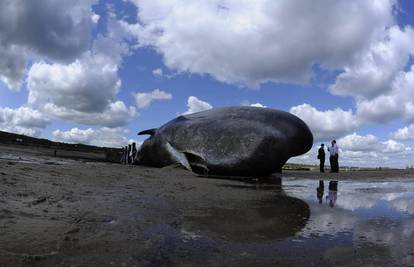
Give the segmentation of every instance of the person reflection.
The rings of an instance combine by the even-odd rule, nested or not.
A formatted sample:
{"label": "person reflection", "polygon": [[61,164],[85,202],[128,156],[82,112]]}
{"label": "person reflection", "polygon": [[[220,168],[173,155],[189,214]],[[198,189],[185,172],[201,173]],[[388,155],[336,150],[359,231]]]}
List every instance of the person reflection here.
{"label": "person reflection", "polygon": [[324,182],[323,180],[319,180],[319,185],[316,190],[317,192],[317,197],[319,201],[319,204],[322,204],[322,202],[324,191]]}
{"label": "person reflection", "polygon": [[337,197],[338,185],[338,181],[330,181],[329,184],[329,189],[328,196],[326,196],[326,201],[329,201],[329,205],[330,207],[334,207],[336,203]]}

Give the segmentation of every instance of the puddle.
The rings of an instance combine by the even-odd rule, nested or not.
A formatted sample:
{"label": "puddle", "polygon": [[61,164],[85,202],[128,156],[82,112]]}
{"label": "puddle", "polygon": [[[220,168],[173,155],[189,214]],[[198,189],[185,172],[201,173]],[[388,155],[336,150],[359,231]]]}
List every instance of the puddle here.
{"label": "puddle", "polygon": [[[225,247],[229,253],[240,254],[248,252],[260,257],[268,257],[279,260],[290,260],[305,259],[305,265],[312,263],[343,265],[355,264],[359,265],[372,264],[379,266],[414,265],[414,194],[414,179],[383,181],[320,181],[308,179],[283,178],[280,187],[274,189],[274,197],[256,202],[246,202],[244,206],[237,209],[204,209],[199,216],[187,218],[187,228],[199,236],[213,240],[218,247]],[[244,190],[252,188],[251,183],[244,186],[231,186],[236,190]],[[254,189],[269,191],[269,187],[254,187]]]}
{"label": "puddle", "polygon": [[244,241],[271,240],[283,238],[294,235],[305,226],[310,214],[308,205],[303,201],[299,199],[283,195],[276,195],[269,200],[256,202],[253,201],[245,203],[242,207],[230,209],[220,209],[222,208],[207,209],[203,211],[204,216],[197,216],[187,217],[187,220],[191,222],[190,227],[196,228],[202,231],[208,231],[210,235],[216,238],[235,241]]}
{"label": "puddle", "polygon": [[333,253],[335,258],[340,258],[344,256],[343,262],[351,261],[345,256],[354,257],[370,255],[381,259],[387,259],[397,265],[414,265],[414,259],[414,207],[414,179],[410,180],[374,181],[363,182],[359,181],[338,181],[336,191],[330,190],[329,181],[323,181],[324,186],[322,190],[319,182],[314,180],[298,179],[283,179],[283,188],[286,194],[303,200],[310,206],[310,216],[306,226],[295,235],[302,239],[305,247],[315,247],[324,242],[336,247],[338,242],[342,243],[342,247],[349,250],[332,250],[326,254]]}

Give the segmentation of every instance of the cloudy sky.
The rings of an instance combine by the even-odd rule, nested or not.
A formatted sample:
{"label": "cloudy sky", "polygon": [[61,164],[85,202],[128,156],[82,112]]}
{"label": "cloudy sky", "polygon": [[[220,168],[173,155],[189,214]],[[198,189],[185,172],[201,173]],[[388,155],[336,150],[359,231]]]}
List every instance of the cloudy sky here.
{"label": "cloudy sky", "polygon": [[316,163],[315,150],[321,142],[337,138],[341,150],[340,160],[342,165],[404,167],[414,163],[414,2],[407,0],[316,0],[312,1],[286,0],[200,0],[196,1],[128,0],[119,1],[77,0],[58,1],[50,0],[2,0],[0,6],[0,130],[8,131],[66,142],[77,142],[105,146],[121,146],[132,140],[143,141],[136,133],[144,129],[157,127],[178,115],[221,106],[251,105],[284,110],[299,116],[310,126],[315,138],[314,148],[306,155],[290,160],[294,162]]}

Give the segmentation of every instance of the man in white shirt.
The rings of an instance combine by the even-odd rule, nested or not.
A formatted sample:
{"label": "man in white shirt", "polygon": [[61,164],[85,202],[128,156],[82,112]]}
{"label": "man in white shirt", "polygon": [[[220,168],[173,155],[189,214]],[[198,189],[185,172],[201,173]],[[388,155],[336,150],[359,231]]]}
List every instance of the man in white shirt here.
{"label": "man in white shirt", "polygon": [[338,147],[336,144],[336,140],[334,140],[330,143],[332,144],[331,147],[328,147],[328,151],[330,152],[330,158],[331,172],[339,172],[339,162],[338,164],[339,152]]}

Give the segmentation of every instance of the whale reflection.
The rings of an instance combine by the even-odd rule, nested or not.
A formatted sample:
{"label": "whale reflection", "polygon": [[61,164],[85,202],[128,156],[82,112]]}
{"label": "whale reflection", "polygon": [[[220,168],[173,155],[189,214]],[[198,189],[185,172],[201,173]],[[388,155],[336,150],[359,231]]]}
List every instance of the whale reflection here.
{"label": "whale reflection", "polygon": [[286,195],[280,187],[273,195],[265,199],[250,201],[246,201],[242,206],[231,208],[209,208],[200,211],[201,216],[195,216],[187,217],[187,226],[193,231],[207,231],[211,237],[221,239],[235,241],[255,241],[281,239],[292,236],[304,228],[310,216],[310,209],[307,203],[297,198]]}

